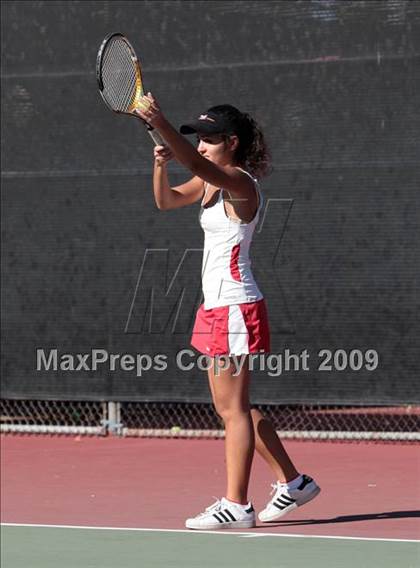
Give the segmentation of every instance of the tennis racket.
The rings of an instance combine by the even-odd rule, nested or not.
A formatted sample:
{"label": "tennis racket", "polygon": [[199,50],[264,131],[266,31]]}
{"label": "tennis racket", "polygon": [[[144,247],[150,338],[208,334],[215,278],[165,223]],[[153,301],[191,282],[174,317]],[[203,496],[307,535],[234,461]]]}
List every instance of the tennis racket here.
{"label": "tennis racket", "polygon": [[140,65],[132,45],[122,33],[112,33],[106,37],[99,48],[96,65],[96,74],[101,96],[108,107],[115,112],[130,115],[143,120],[150,135],[156,145],[165,145],[162,137],[146,122],[135,112],[136,107],[142,109],[139,100],[144,94],[143,84]]}

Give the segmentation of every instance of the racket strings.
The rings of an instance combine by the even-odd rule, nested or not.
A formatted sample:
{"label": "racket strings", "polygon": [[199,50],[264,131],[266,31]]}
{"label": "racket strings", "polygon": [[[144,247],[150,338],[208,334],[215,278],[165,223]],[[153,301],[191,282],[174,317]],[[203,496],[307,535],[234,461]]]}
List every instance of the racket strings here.
{"label": "racket strings", "polygon": [[110,44],[105,56],[103,70],[105,80],[108,86],[107,90],[107,94],[111,99],[117,110],[127,111],[135,94],[135,83],[136,75],[134,65],[131,54],[125,44],[120,41],[115,41]]}
{"label": "racket strings", "polygon": [[106,45],[101,68],[103,87],[104,85],[103,94],[113,109],[124,112],[132,110],[133,104],[136,101],[137,93],[141,88],[140,80],[136,63],[133,59],[131,51],[125,42],[118,38]]}
{"label": "racket strings", "polygon": [[114,41],[109,45],[104,57],[103,72],[105,90],[106,90],[105,96],[108,96],[112,105],[116,110],[127,111],[135,95],[136,77],[136,71],[129,51],[124,43],[120,41]]}

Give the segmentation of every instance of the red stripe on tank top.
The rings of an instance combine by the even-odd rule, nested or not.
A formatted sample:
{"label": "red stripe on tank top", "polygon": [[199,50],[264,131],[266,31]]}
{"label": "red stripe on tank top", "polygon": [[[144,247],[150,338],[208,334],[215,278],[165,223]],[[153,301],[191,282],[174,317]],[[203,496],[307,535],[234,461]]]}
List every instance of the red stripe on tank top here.
{"label": "red stripe on tank top", "polygon": [[233,246],[231,253],[230,266],[230,270],[232,278],[237,281],[241,282],[241,277],[238,264],[239,262],[240,244]]}

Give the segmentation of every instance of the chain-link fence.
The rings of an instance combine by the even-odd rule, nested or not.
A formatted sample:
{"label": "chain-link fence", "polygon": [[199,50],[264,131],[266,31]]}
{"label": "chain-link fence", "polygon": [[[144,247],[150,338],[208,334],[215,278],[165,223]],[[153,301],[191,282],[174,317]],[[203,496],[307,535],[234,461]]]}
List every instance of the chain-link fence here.
{"label": "chain-link fence", "polygon": [[[49,433],[134,436],[151,437],[220,438],[224,436],[223,424],[211,404],[198,403],[65,401],[1,400],[1,431],[6,432]],[[355,407],[300,405],[255,405],[270,420],[281,437],[297,439],[336,440],[420,441],[420,406],[380,407]]]}
{"label": "chain-link fence", "polygon": [[107,403],[95,401],[66,401],[44,400],[11,400],[3,399],[0,406],[1,424],[1,432],[30,433],[51,433],[104,435],[107,433],[108,407]]}

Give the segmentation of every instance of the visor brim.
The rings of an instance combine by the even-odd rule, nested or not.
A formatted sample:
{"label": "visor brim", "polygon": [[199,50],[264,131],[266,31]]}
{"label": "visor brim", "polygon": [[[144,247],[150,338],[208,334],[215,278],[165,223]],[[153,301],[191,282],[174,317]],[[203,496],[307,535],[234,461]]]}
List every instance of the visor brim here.
{"label": "visor brim", "polygon": [[197,133],[210,134],[221,134],[220,129],[214,124],[204,121],[197,121],[192,123],[181,125],[180,130],[181,134],[193,134]]}

